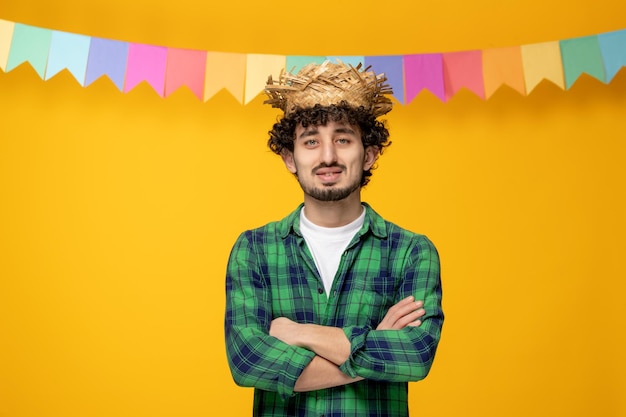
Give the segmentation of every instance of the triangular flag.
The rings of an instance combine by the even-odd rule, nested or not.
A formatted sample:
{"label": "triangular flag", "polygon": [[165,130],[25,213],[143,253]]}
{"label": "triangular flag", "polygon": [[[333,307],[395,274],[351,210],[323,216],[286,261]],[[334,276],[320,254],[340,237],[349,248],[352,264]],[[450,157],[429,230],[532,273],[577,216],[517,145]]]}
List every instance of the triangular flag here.
{"label": "triangular flag", "polygon": [[163,98],[164,92],[165,77],[167,58],[167,48],[159,46],[155,46],[142,44],[130,43],[129,47],[127,68],[124,92],[128,92],[138,85],[142,81],[147,81],[157,93]]}
{"label": "triangular flag", "polygon": [[610,82],[621,68],[626,65],[626,30],[622,30],[620,31],[607,33],[599,35],[598,38],[603,60],[605,72],[606,82]]}
{"label": "triangular flag", "polygon": [[0,19],[0,68],[5,72],[10,50],[15,23],[11,22]]}
{"label": "triangular flag", "polygon": [[387,82],[391,87],[393,91],[393,95],[400,103],[404,104],[405,100],[404,85],[403,62],[403,58],[400,54],[395,56],[365,56],[365,67],[371,66],[371,69],[377,74],[384,73],[387,78]]}
{"label": "triangular flag", "polygon": [[566,85],[566,89],[569,89],[582,73],[586,73],[603,82],[605,81],[604,69],[600,47],[597,36],[588,36],[579,38],[564,40],[560,41],[561,52],[563,63],[563,68]]}
{"label": "triangular flag", "polygon": [[443,58],[442,54],[416,54],[414,55],[404,55],[404,61],[405,84],[406,90],[406,102],[410,103],[423,89],[427,89],[442,101],[446,100],[444,84],[443,65]]}
{"label": "triangular flag", "polygon": [[167,67],[165,85],[165,95],[166,97],[185,84],[200,100],[203,100],[207,51],[169,48],[167,54]]}
{"label": "triangular flag", "polygon": [[253,99],[263,90],[270,75],[277,77],[285,67],[286,59],[285,55],[274,55],[248,54],[246,63],[245,104],[249,103]]}
{"label": "triangular flag", "polygon": [[525,96],[525,86],[522,59],[520,47],[497,48],[487,49],[483,50],[483,75],[485,91],[485,98],[489,98],[498,88],[505,84],[517,91],[521,94]]}
{"label": "triangular flag", "polygon": [[90,48],[85,80],[85,86],[90,84],[103,75],[107,75],[120,91],[123,91],[128,56],[129,44],[125,42],[96,38],[91,38]]}
{"label": "triangular flag", "polygon": [[352,65],[353,67],[357,67],[359,63],[363,64],[364,62],[364,56],[326,56],[326,60],[333,62],[331,63],[336,63],[339,61],[347,65]]}
{"label": "triangular flag", "polygon": [[65,32],[53,31],[51,41],[47,67],[46,70],[45,79],[48,80],[62,70],[67,68],[81,86],[85,86],[85,77],[89,53],[90,37]]}
{"label": "triangular flag", "polygon": [[562,63],[559,41],[531,44],[521,46],[521,51],[527,95],[544,79],[549,80],[562,89],[564,89],[564,81]]}
{"label": "triangular flag", "polygon": [[15,24],[13,34],[6,70],[8,72],[25,62],[29,62],[42,79],[44,78],[51,40],[52,34],[51,30],[20,24]]}
{"label": "triangular flag", "polygon": [[484,99],[485,95],[483,79],[482,60],[482,51],[465,51],[459,52],[443,53],[444,82],[446,99],[448,100],[463,88],[465,88]]}
{"label": "triangular flag", "polygon": [[321,64],[327,59],[323,56],[286,56],[286,66],[285,70],[290,73],[295,74],[303,67],[308,64],[314,63]]}
{"label": "triangular flag", "polygon": [[239,103],[243,104],[244,94],[244,82],[246,70],[246,55],[237,53],[207,52],[206,74],[204,92],[204,101],[206,102],[219,91],[224,88],[232,94]]}

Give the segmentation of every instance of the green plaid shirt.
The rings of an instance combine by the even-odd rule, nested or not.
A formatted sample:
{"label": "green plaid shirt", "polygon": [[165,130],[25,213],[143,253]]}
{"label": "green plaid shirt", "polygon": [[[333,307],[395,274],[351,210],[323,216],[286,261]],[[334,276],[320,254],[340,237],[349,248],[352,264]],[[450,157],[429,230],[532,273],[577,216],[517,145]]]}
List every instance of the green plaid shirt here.
{"label": "green plaid shirt", "polygon": [[[441,306],[441,290],[438,255],[434,246],[425,236],[412,233],[384,220],[365,203],[366,210],[364,224],[345,250],[328,298],[299,226],[299,216],[302,205],[283,220],[241,234],[233,247],[227,266],[225,332],[228,361],[235,382],[240,386],[255,387],[254,416],[305,416],[346,417],[382,416],[397,417],[408,415],[408,381],[422,380],[428,373],[434,358],[444,318]],[[362,376],[364,380],[343,386],[303,393],[293,393],[294,383],[315,355],[307,349],[288,345],[269,335],[270,322],[276,317],[285,317],[300,323],[311,323],[342,328],[351,343],[351,356],[339,369],[351,376]],[[426,314],[421,325],[400,330],[374,330],[392,305],[410,295],[424,301]]]}

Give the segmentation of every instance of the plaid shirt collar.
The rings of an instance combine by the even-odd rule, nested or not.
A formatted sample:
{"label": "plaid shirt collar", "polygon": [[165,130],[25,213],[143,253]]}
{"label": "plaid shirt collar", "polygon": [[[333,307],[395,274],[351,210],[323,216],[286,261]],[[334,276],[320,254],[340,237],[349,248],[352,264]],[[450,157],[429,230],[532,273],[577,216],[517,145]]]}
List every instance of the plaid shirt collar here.
{"label": "plaid shirt collar", "polygon": [[[366,212],[364,222],[358,234],[360,237],[366,234],[370,231],[375,236],[382,239],[387,238],[388,234],[387,227],[383,218],[371,208],[369,204],[362,202],[362,204],[365,208]],[[279,222],[277,229],[280,236],[284,239],[291,233],[293,233],[301,238],[302,236],[300,229],[300,212],[304,206],[302,202],[293,212]]]}

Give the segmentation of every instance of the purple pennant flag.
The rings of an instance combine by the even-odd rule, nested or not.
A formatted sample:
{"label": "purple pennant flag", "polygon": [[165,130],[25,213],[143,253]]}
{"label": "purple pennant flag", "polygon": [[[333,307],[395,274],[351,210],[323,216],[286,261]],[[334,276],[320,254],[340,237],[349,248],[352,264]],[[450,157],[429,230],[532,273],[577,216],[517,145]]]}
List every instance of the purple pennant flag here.
{"label": "purple pennant flag", "polygon": [[125,73],[126,69],[128,53],[129,43],[98,38],[92,38],[89,51],[89,55],[86,73],[85,86],[90,84],[103,75],[107,75],[110,78],[120,91],[123,91]]}
{"label": "purple pennant flag", "polygon": [[384,73],[387,78],[387,81],[393,90],[393,96],[403,105],[405,101],[403,67],[403,58],[400,54],[396,56],[365,56],[365,66],[366,68],[370,66],[375,73]]}
{"label": "purple pennant flag", "polygon": [[404,55],[404,67],[406,91],[406,102],[409,103],[418,95],[421,90],[426,89],[428,90],[441,100],[445,102],[445,95],[443,69],[443,59],[442,54],[419,54],[415,55]]}

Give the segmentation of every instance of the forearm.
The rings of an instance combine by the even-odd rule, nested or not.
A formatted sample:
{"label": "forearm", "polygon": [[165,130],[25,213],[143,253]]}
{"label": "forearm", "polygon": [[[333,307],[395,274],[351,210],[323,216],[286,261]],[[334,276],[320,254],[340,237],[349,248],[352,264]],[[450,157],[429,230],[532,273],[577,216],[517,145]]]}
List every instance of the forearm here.
{"label": "forearm", "polygon": [[247,233],[241,235],[236,244],[229,259],[226,278],[226,300],[225,331],[226,351],[230,369],[234,380],[238,385],[248,386],[279,393],[283,399],[293,395],[293,388],[299,376],[315,355],[312,351],[294,346],[289,346],[270,336],[268,332],[271,321],[272,307],[271,292],[265,277],[261,272],[262,267],[257,264],[255,252],[251,246],[252,237]]}
{"label": "forearm", "polygon": [[350,342],[346,336],[343,329],[332,327],[313,324],[300,324],[283,317],[272,320],[269,334],[288,344],[307,349],[324,358],[338,366],[345,362],[348,358],[350,354]]}
{"label": "forearm", "polygon": [[317,355],[303,371],[297,380],[293,390],[296,392],[303,392],[329,388],[348,384],[364,379],[360,377],[351,377],[342,372],[337,365]]}
{"label": "forearm", "polygon": [[399,330],[372,330],[356,327],[347,330],[352,336],[352,353],[350,357],[339,369],[350,376],[361,376],[367,379],[398,382],[418,381],[426,377],[432,364],[436,351],[439,339],[439,332],[433,329],[432,319],[428,319],[419,327],[409,327]]}
{"label": "forearm", "polygon": [[339,328],[310,324],[303,325],[304,331],[302,338],[302,343],[300,346],[308,349],[314,352],[318,355],[338,366],[345,362],[349,358],[350,352],[350,343],[343,330]]}

